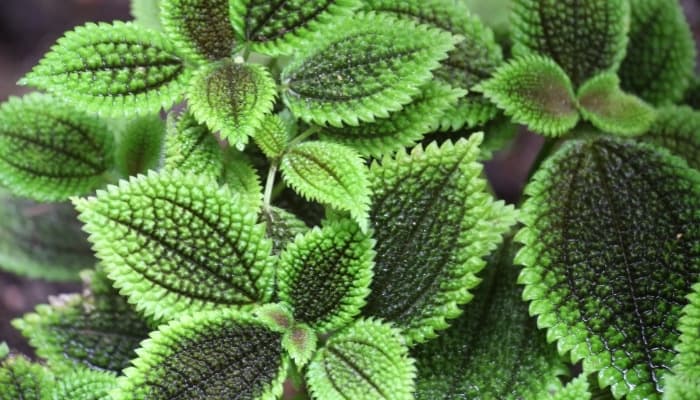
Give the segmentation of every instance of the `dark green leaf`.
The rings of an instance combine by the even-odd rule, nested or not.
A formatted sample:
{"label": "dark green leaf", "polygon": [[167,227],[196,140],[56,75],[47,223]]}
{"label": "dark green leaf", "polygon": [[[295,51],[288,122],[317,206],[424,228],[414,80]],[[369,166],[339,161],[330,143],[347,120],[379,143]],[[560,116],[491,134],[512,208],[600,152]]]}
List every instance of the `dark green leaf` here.
{"label": "dark green leaf", "polygon": [[687,107],[669,106],[658,110],[656,119],[646,134],[639,139],[670,149],[672,153],[685,159],[691,167],[700,170],[700,111],[694,110]]}
{"label": "dark green leaf", "polygon": [[135,118],[127,122],[123,130],[119,133],[115,153],[115,161],[117,168],[123,176],[131,176],[151,170],[157,169],[161,160],[163,144],[165,133],[165,124],[159,116],[146,116]]}
{"label": "dark green leaf", "polygon": [[165,144],[165,158],[164,165],[165,169],[176,169],[193,174],[206,176],[216,179],[220,178],[223,172],[224,156],[222,149],[213,133],[203,124],[199,123],[189,111],[185,111],[177,118],[170,114],[168,120],[168,126]]}
{"label": "dark green leaf", "polygon": [[289,243],[293,242],[296,236],[308,232],[309,228],[306,223],[293,214],[281,208],[272,206],[262,211],[260,219],[266,226],[266,236],[273,241],[273,254],[279,254]]}
{"label": "dark green leaf", "polygon": [[54,378],[52,374],[41,365],[32,363],[23,356],[11,356],[0,363],[0,400],[45,400],[49,394],[54,384]]}
{"label": "dark green leaf", "polygon": [[57,400],[108,400],[110,391],[116,386],[116,376],[110,373],[100,372],[80,369],[65,375],[60,378],[53,388],[51,395],[48,399]]}
{"label": "dark green leaf", "polygon": [[686,91],[684,96],[683,103],[697,110],[700,110],[700,76],[696,75],[692,80]]}

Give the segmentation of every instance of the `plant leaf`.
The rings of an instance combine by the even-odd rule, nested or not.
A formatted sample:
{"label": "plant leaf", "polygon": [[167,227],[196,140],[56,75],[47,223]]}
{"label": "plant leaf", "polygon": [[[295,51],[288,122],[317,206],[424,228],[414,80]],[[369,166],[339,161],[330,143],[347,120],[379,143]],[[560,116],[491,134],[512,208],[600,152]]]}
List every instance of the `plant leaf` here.
{"label": "plant leaf", "polygon": [[4,360],[9,354],[10,351],[8,345],[4,342],[0,342],[0,361]]}
{"label": "plant leaf", "polygon": [[100,23],[89,23],[65,34],[52,48],[32,71],[21,80],[20,84],[29,85],[46,90],[73,103],[82,110],[115,117],[122,117],[128,114],[154,114],[162,108],[168,108],[181,98],[185,90],[185,84],[189,81],[191,73],[163,33],[130,23],[116,21],[112,24]]}
{"label": "plant leaf", "polygon": [[415,372],[414,361],[409,357],[407,348],[399,331],[387,324],[373,319],[361,319],[332,336],[323,348],[318,350],[306,372],[307,383],[315,400],[342,400],[349,399],[378,400],[406,400],[413,399],[413,393]]}
{"label": "plant leaf", "polygon": [[31,363],[28,359],[23,356],[11,356],[0,363],[0,396],[0,400],[45,400],[54,383],[54,379],[53,374],[39,364]]}
{"label": "plant leaf", "polygon": [[220,131],[222,137],[237,147],[248,142],[248,137],[253,135],[260,127],[263,119],[272,109],[276,94],[276,85],[268,70],[261,65],[253,64],[243,64],[228,60],[206,65],[196,72],[192,80],[189,91],[189,104],[193,113],[198,120],[204,122],[214,131]]}
{"label": "plant leaf", "polygon": [[104,400],[109,399],[109,394],[116,384],[116,376],[111,373],[100,372],[81,369],[61,377],[53,388],[50,399],[91,400]]}
{"label": "plant leaf", "polygon": [[369,235],[362,232],[354,221],[346,219],[335,223],[329,223],[321,229],[315,228],[303,236],[300,236],[282,252],[278,269],[279,300],[288,304],[293,311],[295,320],[309,325],[316,333],[323,334],[336,330],[351,322],[364,306],[372,276],[373,259],[374,255],[373,242]]}
{"label": "plant leaf", "polygon": [[301,368],[307,364],[316,352],[317,346],[317,337],[315,331],[311,328],[304,324],[297,324],[285,333],[282,342],[283,347],[294,361],[297,367]]}
{"label": "plant leaf", "polygon": [[421,93],[415,97],[413,101],[405,106],[402,110],[393,112],[386,118],[377,119],[374,123],[363,123],[357,126],[331,127],[323,128],[320,135],[323,140],[339,143],[353,148],[361,154],[376,157],[415,145],[425,134],[438,128],[441,120],[446,112],[452,112],[452,106],[457,102],[458,98],[464,95],[465,91],[457,89],[453,89],[445,83],[431,81],[423,87]]}
{"label": "plant leaf", "polygon": [[576,86],[603,72],[615,72],[624,58],[628,40],[627,35],[629,27],[630,7],[628,0],[514,0],[511,15],[512,36],[515,44],[513,52],[518,56],[534,53],[551,58],[562,68]]}
{"label": "plant leaf", "polygon": [[700,76],[696,75],[692,80],[686,91],[684,96],[683,103],[697,110],[700,110]]}
{"label": "plant leaf", "polygon": [[483,276],[483,281],[474,293],[474,300],[465,307],[462,316],[453,322],[452,326],[434,340],[417,346],[410,352],[417,362],[416,400],[454,400],[471,398],[540,400],[562,388],[558,376],[568,374],[568,369],[552,344],[547,343],[543,332],[538,331],[535,320],[528,315],[527,304],[521,298],[522,291],[517,285],[518,268],[513,266],[513,246],[508,243],[492,256]]}
{"label": "plant leaf", "polygon": [[[592,395],[589,389],[589,382],[585,374],[581,374],[567,384],[564,388],[549,396],[547,398],[551,400],[591,400]],[[595,399],[604,400],[597,397]]]}
{"label": "plant leaf", "polygon": [[685,159],[691,167],[700,170],[700,112],[686,107],[668,106],[658,110],[656,119],[646,134],[638,139],[648,142],[667,148],[672,153]]}
{"label": "plant leaf", "polygon": [[522,297],[531,301],[530,312],[538,315],[538,326],[548,329],[548,341],[556,340],[560,353],[570,352],[572,361],[583,359],[583,373],[597,373],[601,387],[610,386],[614,397],[659,399],[667,366],[671,362],[679,335],[675,327],[691,283],[700,280],[700,172],[687,167],[684,161],[655,146],[620,139],[599,137],[593,139],[568,141],[556,154],[545,162],[525,190],[529,197],[522,209],[523,228],[516,237],[524,246],[515,261],[525,266],[518,280],[526,286]]}
{"label": "plant leaf", "polygon": [[159,167],[165,134],[165,124],[159,116],[145,116],[141,117],[137,117],[129,121],[121,132],[119,132],[115,153],[115,162],[117,168],[123,176],[133,176]]}
{"label": "plant leaf", "polygon": [[635,96],[623,92],[619,87],[620,81],[616,74],[606,73],[597,76],[588,81],[581,86],[578,93],[579,108],[582,116],[598,128],[606,132],[622,136],[633,136],[643,134],[648,130],[655,118],[655,113],[654,109]]}
{"label": "plant leaf", "polygon": [[231,0],[231,22],[240,37],[255,51],[271,55],[289,54],[299,49],[316,32],[328,33],[332,25],[340,21],[347,16],[352,16],[352,11],[361,5],[361,0],[296,0],[292,1],[280,0]]}
{"label": "plant leaf", "polygon": [[287,66],[282,74],[282,81],[286,88],[283,92],[283,99],[296,117],[321,125],[329,124],[338,127],[344,124],[355,126],[361,121],[372,122],[376,117],[385,118],[390,112],[399,110],[420,92],[420,87],[432,78],[432,72],[454,47],[458,39],[446,32],[404,19],[397,19],[386,14],[358,13],[352,18],[344,19],[331,30],[318,37],[304,52]]}
{"label": "plant leaf", "polygon": [[376,242],[374,277],[364,314],[392,322],[402,329],[409,343],[422,342],[435,336],[435,331],[448,328],[447,319],[455,318],[461,313],[459,306],[471,300],[472,296],[469,292],[479,281],[474,275],[486,264],[482,258],[494,250],[516,218],[513,208],[494,201],[486,190],[486,182],[479,176],[483,168],[477,161],[482,134],[475,134],[468,140],[461,140],[455,143],[448,141],[440,147],[433,143],[425,148],[418,146],[408,154],[399,151],[394,158],[385,158],[381,163],[374,163],[370,170],[372,197],[370,220]]}
{"label": "plant leaf", "polygon": [[15,194],[32,198],[41,201],[62,201],[73,195],[86,194],[105,183],[105,173],[113,166],[113,137],[104,124],[97,119],[68,106],[62,104],[48,96],[36,93],[20,98],[13,97],[0,106],[0,182]]}
{"label": "plant leaf", "polygon": [[221,147],[213,134],[204,124],[200,124],[189,111],[185,111],[177,118],[171,113],[168,118],[168,126],[165,144],[165,159],[164,166],[166,170],[176,169],[193,174],[207,176],[213,179],[218,179],[223,175],[224,155]]}
{"label": "plant leaf", "polygon": [[134,18],[134,23],[149,28],[156,30],[162,30],[160,18],[160,6],[161,0],[130,0],[130,8],[131,14]]}
{"label": "plant leaf", "polygon": [[254,139],[256,144],[269,160],[280,158],[285,150],[290,139],[290,133],[286,123],[278,114],[268,114],[263,120],[261,126],[255,134]]}
{"label": "plant leaf", "polygon": [[161,0],[161,20],[164,31],[175,45],[181,49],[183,55],[193,62],[200,63],[230,57],[236,44],[235,35],[228,16],[229,0]]}
{"label": "plant leaf", "polygon": [[498,69],[493,78],[481,84],[479,90],[483,91],[485,96],[492,101],[517,123],[525,124],[532,130],[547,136],[560,136],[575,127],[579,120],[579,113],[576,106],[576,100],[570,80],[562,69],[550,59],[538,56],[528,56],[511,62]]}
{"label": "plant leaf", "polygon": [[364,231],[367,226],[367,217],[369,197],[367,170],[362,159],[354,150],[339,144],[310,141],[298,145],[287,152],[282,159],[280,167],[285,181],[306,198],[328,204],[341,210],[349,211]]}
{"label": "plant leaf", "polygon": [[681,7],[678,1],[655,0],[636,0],[630,1],[632,12],[627,53],[619,72],[623,90],[633,93],[652,104],[657,105],[672,103],[680,100],[692,77],[695,68],[696,52],[692,32],[686,21]]}
{"label": "plant leaf", "polygon": [[664,399],[678,400],[697,398],[700,394],[700,282],[692,286],[692,292],[687,296],[688,304],[684,307],[677,327],[680,332],[680,337],[676,347],[677,354],[673,361],[672,374],[666,377],[667,388]]}
{"label": "plant leaf", "polygon": [[272,243],[264,237],[264,226],[256,223],[256,213],[239,197],[207,178],[173,171],[154,173],[120,182],[119,187],[113,186],[89,199],[76,199],[75,203],[96,251],[110,277],[128,298],[147,314],[171,319],[179,313],[226,307],[246,307],[269,300],[272,288],[273,260],[270,253]]}
{"label": "plant leaf", "polygon": [[302,235],[307,233],[309,229],[305,222],[292,213],[278,207],[272,206],[263,210],[261,214],[260,220],[266,224],[266,236],[272,240],[273,244],[273,254],[278,254],[283,251],[286,246],[293,241],[297,235]]}
{"label": "plant leaf", "polygon": [[113,400],[162,399],[186,398],[195,400],[232,398],[258,400],[277,400],[282,394],[282,386],[289,363],[282,349],[282,335],[248,314],[225,309],[185,315],[167,325],[161,326],[143,345],[133,367],[124,371],[126,376],[119,379],[118,388],[112,394]]}
{"label": "plant leaf", "polygon": [[246,155],[237,151],[231,151],[225,154],[223,178],[222,180],[232,191],[240,196],[242,201],[247,204],[250,210],[260,210],[263,202],[263,190],[259,175],[247,158]]}

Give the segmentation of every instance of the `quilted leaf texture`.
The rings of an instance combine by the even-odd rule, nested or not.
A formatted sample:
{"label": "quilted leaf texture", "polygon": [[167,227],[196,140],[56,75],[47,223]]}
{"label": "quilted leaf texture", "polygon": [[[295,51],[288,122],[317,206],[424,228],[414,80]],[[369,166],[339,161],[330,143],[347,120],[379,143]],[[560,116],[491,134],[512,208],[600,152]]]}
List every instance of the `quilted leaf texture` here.
{"label": "quilted leaf texture", "polygon": [[290,131],[284,119],[276,114],[268,114],[263,120],[259,129],[255,134],[254,139],[256,144],[268,159],[276,159],[282,156],[290,139]]}
{"label": "quilted leaf texture", "polygon": [[46,400],[105,400],[109,399],[109,393],[116,385],[116,376],[111,373],[83,370],[75,370],[77,371],[62,376],[52,390],[51,396]]}
{"label": "quilted leaf texture", "polygon": [[0,363],[0,386],[3,390],[0,391],[0,400],[43,400],[47,398],[54,384],[54,377],[46,368],[38,364],[32,363],[23,356],[11,356]]}
{"label": "quilted leaf texture", "polygon": [[252,210],[260,210],[263,203],[263,190],[260,178],[255,168],[245,154],[234,150],[225,153],[224,160],[224,167],[222,181],[225,184],[235,193],[241,196],[242,201]]}
{"label": "quilted leaf texture", "polygon": [[116,21],[112,24],[100,23],[89,23],[65,34],[51,49],[31,72],[19,82],[46,90],[77,105],[79,109],[114,117],[122,117],[126,114],[154,114],[162,108],[168,108],[182,98],[191,74],[172,44],[163,33],[128,22]]}
{"label": "quilted leaf texture", "polygon": [[374,233],[376,257],[370,296],[363,311],[364,315],[381,318],[401,328],[410,343],[422,342],[436,335],[435,331],[448,328],[447,320],[457,317],[461,312],[458,306],[469,302],[473,297],[470,291],[480,280],[474,275],[486,265],[482,258],[495,249],[516,218],[513,208],[493,200],[486,190],[486,183],[480,176],[483,167],[477,161],[482,134],[475,134],[468,140],[461,140],[455,143],[448,141],[440,147],[433,143],[424,148],[418,145],[408,155],[404,150],[373,164],[370,170],[372,197],[370,209],[370,225]]}
{"label": "quilted leaf texture", "polygon": [[683,103],[697,110],[700,110],[700,76],[696,75],[691,81],[686,91],[683,99]]}
{"label": "quilted leaf texture", "polygon": [[297,118],[320,125],[329,124],[333,126],[357,125],[361,122],[372,122],[376,118],[388,117],[390,112],[399,110],[420,92],[420,86],[432,78],[431,71],[437,68],[459,39],[448,33],[425,25],[417,25],[408,19],[398,19],[386,14],[358,13],[352,17],[345,19],[320,36],[286,67],[282,74],[282,83],[286,88],[283,92],[283,99]]}
{"label": "quilted leaf texture", "polygon": [[167,126],[167,133],[165,141],[165,154],[164,169],[175,169],[197,175],[202,175],[217,179],[222,176],[224,163],[224,154],[214,135],[206,125],[199,123],[189,111],[185,111],[179,116],[169,115]]}
{"label": "quilted leaf texture", "polygon": [[153,116],[147,116],[137,117],[127,122],[125,128],[117,135],[117,143],[115,153],[115,163],[118,171],[124,176],[133,176],[159,167],[161,159],[165,132],[165,124],[158,115]]}
{"label": "quilted leaf texture", "polygon": [[229,309],[203,312],[183,316],[167,325],[162,326],[145,341],[133,366],[125,371],[125,376],[119,379],[117,389],[111,393],[114,400],[167,399],[179,398],[197,400],[214,399],[277,400],[282,394],[282,386],[289,363],[282,347],[282,335],[250,315]]}
{"label": "quilted leaf texture", "polygon": [[105,175],[113,165],[113,136],[101,121],[69,106],[65,105],[46,95],[36,93],[20,98],[13,97],[0,106],[0,181],[15,194],[32,198],[41,201],[59,201],[68,199],[70,196],[86,194],[105,183],[106,179]]}
{"label": "quilted leaf texture", "polygon": [[243,308],[269,300],[272,288],[272,272],[271,242],[265,238],[265,226],[256,223],[256,212],[238,196],[205,177],[167,171],[134,178],[98,192],[96,197],[74,200],[96,251],[110,277],[121,290],[141,310],[158,318],[171,319],[181,312],[230,307]]}
{"label": "quilted leaf texture", "polygon": [[700,283],[696,283],[688,297],[689,303],[684,307],[682,315],[679,321],[678,328],[681,333],[679,342],[676,346],[677,354],[675,358],[671,376],[667,376],[667,388],[664,398],[671,400],[690,400],[700,396]]}
{"label": "quilted leaf texture", "polygon": [[628,140],[600,137],[568,142],[544,163],[526,189],[529,198],[521,210],[524,227],[515,238],[524,244],[515,261],[525,266],[518,280],[526,286],[522,297],[530,301],[530,313],[538,315],[538,326],[547,329],[548,340],[557,342],[560,353],[570,352],[572,361],[583,359],[583,373],[596,373],[602,387],[609,386],[615,397],[659,399],[663,390],[663,382],[675,354],[674,347],[679,341],[678,320],[692,284],[700,279],[700,174],[665,149]]}
{"label": "quilted leaf texture", "polygon": [[262,210],[260,220],[266,224],[266,236],[272,240],[273,244],[273,254],[279,254],[289,243],[293,242],[297,235],[304,234],[310,230],[306,223],[290,212],[278,207],[271,206],[263,211]]}
{"label": "quilted leaf texture", "polygon": [[576,87],[601,72],[615,72],[624,58],[628,40],[627,35],[629,29],[630,7],[628,0],[514,0],[511,18],[515,55],[522,55],[533,53],[551,58],[565,71]]}
{"label": "quilted leaf texture", "polygon": [[688,107],[668,106],[659,109],[655,120],[648,132],[643,136],[640,139],[669,149],[672,153],[685,159],[691,167],[700,170],[700,111],[692,109]]}

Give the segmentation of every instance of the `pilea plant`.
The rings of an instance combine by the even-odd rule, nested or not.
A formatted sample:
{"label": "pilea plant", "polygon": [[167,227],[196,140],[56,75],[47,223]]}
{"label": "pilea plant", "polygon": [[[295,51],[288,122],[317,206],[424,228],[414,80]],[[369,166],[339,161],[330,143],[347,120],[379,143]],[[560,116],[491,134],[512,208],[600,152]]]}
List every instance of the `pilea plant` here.
{"label": "pilea plant", "polygon": [[[56,297],[13,323],[37,350],[36,363],[0,345],[0,399],[414,399],[699,399],[700,391],[700,115],[693,39],[677,2],[670,0],[521,0],[505,1],[401,0],[269,1],[255,0],[133,0],[134,22],[88,24],[67,33],[20,82],[41,90],[0,105],[1,265],[12,272],[49,279],[83,279],[84,292]],[[532,169],[519,210],[494,198],[479,163],[512,139],[517,123],[546,138]]]}

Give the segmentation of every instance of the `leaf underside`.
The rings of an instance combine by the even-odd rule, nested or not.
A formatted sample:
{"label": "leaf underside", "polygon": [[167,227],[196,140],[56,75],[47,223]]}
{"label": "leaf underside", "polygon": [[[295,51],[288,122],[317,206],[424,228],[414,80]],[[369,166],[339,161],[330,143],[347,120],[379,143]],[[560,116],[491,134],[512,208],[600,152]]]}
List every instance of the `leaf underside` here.
{"label": "leaf underside", "polygon": [[130,0],[130,11],[135,23],[142,26],[156,30],[161,30],[162,28],[160,18],[160,4],[161,0]]}
{"label": "leaf underside", "polygon": [[106,373],[86,370],[79,370],[62,376],[54,387],[50,399],[91,400],[105,400],[110,398],[109,394],[116,384],[116,376],[110,373]]}
{"label": "leaf underside", "polygon": [[171,114],[168,119],[168,127],[165,142],[165,151],[164,169],[175,169],[197,175],[203,175],[215,179],[221,178],[223,172],[224,160],[223,152],[213,133],[203,124],[199,123],[189,111],[185,111],[178,118]]}
{"label": "leaf underside", "polygon": [[525,245],[515,261],[525,266],[519,279],[526,286],[523,297],[531,301],[530,312],[538,315],[538,326],[548,329],[548,341],[557,340],[560,353],[571,352],[572,361],[583,359],[583,373],[598,373],[598,380],[603,387],[610,386],[614,397],[659,399],[662,391],[663,379],[672,361],[679,334],[675,328],[691,284],[700,278],[700,175],[682,160],[655,146],[611,138],[570,141],[544,164],[526,189],[529,198],[521,210],[524,227],[516,238]]}
{"label": "leaf underside", "polygon": [[656,119],[647,133],[639,139],[670,149],[672,153],[685,159],[688,165],[700,171],[700,111],[691,109],[687,107],[669,106],[658,110]]}
{"label": "leaf underside", "polygon": [[460,314],[459,306],[471,300],[472,296],[468,291],[479,283],[475,275],[486,264],[482,258],[493,250],[514,221],[513,209],[493,200],[485,188],[486,183],[480,176],[483,167],[476,162],[482,135],[477,133],[468,140],[461,140],[453,144],[449,141],[439,147],[434,143],[425,148],[418,146],[409,153],[398,152],[394,158],[385,158],[381,163],[374,163],[369,171],[373,195],[370,210],[370,220],[376,242],[374,277],[364,314],[392,322],[402,329],[409,343],[421,342],[435,336],[435,331],[449,327],[446,319],[454,318]]}
{"label": "leaf underside", "polygon": [[151,116],[137,117],[127,122],[123,130],[119,133],[115,153],[115,163],[118,171],[124,176],[133,176],[159,167],[165,132],[165,125],[161,118],[155,114]]}
{"label": "leaf underside", "polygon": [[0,364],[0,400],[43,400],[47,398],[54,383],[52,374],[41,365],[32,363],[23,356],[10,356]]}

